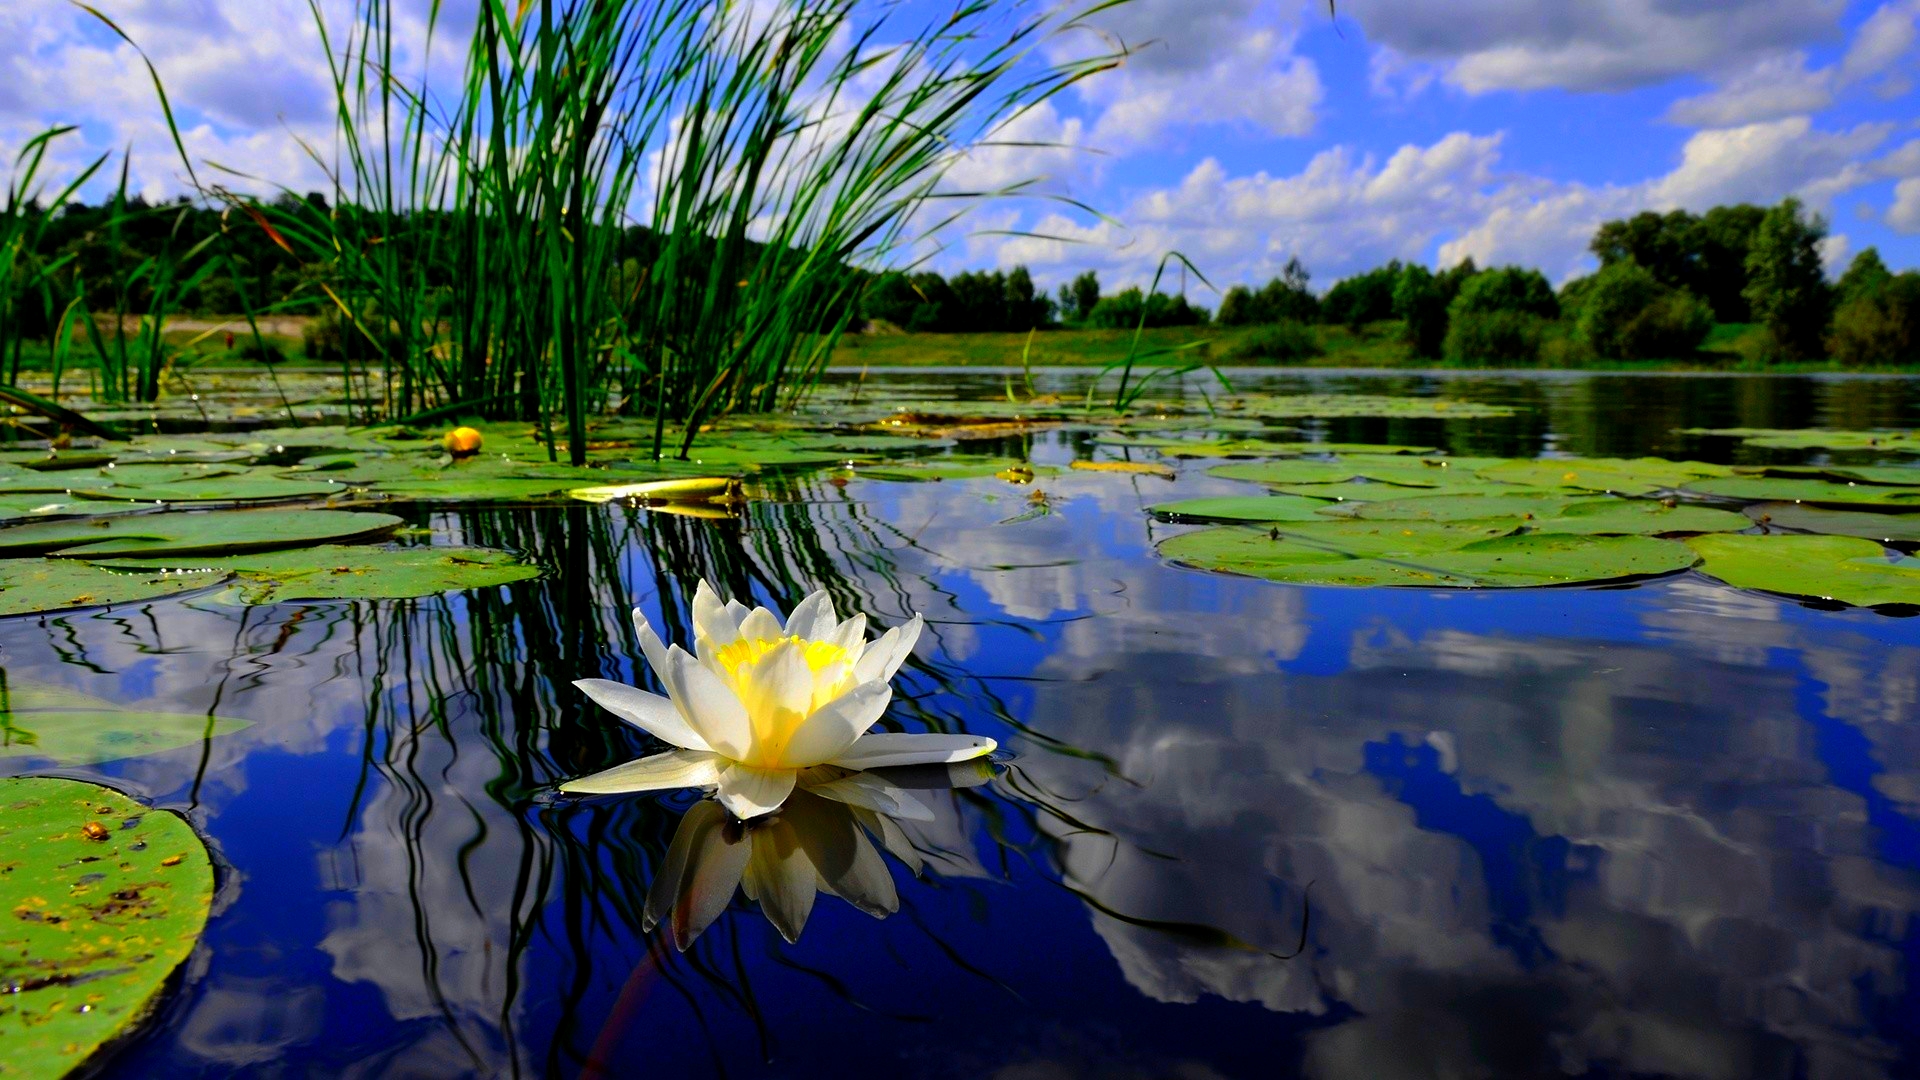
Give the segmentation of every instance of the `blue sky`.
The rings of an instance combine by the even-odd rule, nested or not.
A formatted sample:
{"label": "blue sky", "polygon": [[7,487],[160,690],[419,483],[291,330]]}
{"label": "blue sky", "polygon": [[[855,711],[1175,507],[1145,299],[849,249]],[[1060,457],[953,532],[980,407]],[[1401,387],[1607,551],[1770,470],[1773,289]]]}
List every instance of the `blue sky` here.
{"label": "blue sky", "polygon": [[[1165,251],[1183,251],[1217,284],[1264,280],[1295,254],[1311,267],[1318,287],[1391,258],[1535,265],[1558,281],[1589,266],[1584,244],[1597,222],[1637,211],[1799,196],[1830,219],[1835,266],[1871,244],[1895,267],[1920,266],[1920,48],[1916,47],[1917,0],[1343,0],[1335,20],[1317,0],[1140,0],[1101,16],[1101,29],[1135,50],[1128,63],[1024,116],[1010,136],[1061,147],[979,152],[958,166],[968,182],[1045,176],[1048,189],[1096,205],[1123,223],[1118,228],[1044,201],[984,206],[932,262],[940,269],[1025,264],[1045,283],[1094,267],[1108,284],[1144,280]],[[194,156],[299,186],[324,186],[292,136],[326,141],[326,73],[304,0],[98,0],[149,51],[182,112]],[[63,0],[13,0],[0,15],[0,146],[56,121],[83,125],[59,150],[63,164],[131,144],[137,183],[153,196],[185,187],[138,59]],[[1073,238],[1071,243],[994,235],[1005,228]]]}

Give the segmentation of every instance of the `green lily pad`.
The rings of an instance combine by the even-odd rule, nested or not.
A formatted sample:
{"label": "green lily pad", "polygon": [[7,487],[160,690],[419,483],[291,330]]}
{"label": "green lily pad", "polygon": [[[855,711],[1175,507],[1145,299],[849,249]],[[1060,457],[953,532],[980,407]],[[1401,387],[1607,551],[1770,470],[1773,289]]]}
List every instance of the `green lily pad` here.
{"label": "green lily pad", "polygon": [[1054,475],[1058,470],[1045,466],[1034,466],[1022,459],[965,455],[951,455],[926,461],[858,467],[850,471],[852,476],[865,479],[913,482],[973,479],[1005,475],[1023,482],[1039,475]]}
{"label": "green lily pad", "polygon": [[1364,520],[1402,521],[1414,520],[1437,521],[1463,521],[1502,517],[1533,519],[1550,518],[1574,503],[1584,500],[1582,496],[1544,493],[1528,493],[1492,495],[1456,491],[1451,493],[1431,495],[1409,492],[1409,496],[1369,502],[1352,510],[1350,516]]}
{"label": "green lily pad", "polygon": [[1616,580],[1668,573],[1689,567],[1697,559],[1691,550],[1675,542],[1644,537],[1603,537],[1528,534],[1512,535],[1517,519],[1480,522],[1364,522],[1288,523],[1265,530],[1242,527],[1213,528],[1174,537],[1160,544],[1161,555],[1179,564],[1299,584],[1465,588],[1546,586]]}
{"label": "green lily pad", "polygon": [[1920,468],[1897,466],[1857,466],[1814,465],[1810,466],[1783,466],[1735,467],[1735,473],[1741,476],[1801,479],[1819,479],[1842,483],[1865,483],[1892,486],[1920,486]]}
{"label": "green lily pad", "polygon": [[1433,486],[1411,487],[1388,483],[1360,481],[1347,483],[1287,484],[1273,486],[1273,492],[1323,499],[1338,503],[1356,504],[1395,499],[1443,495],[1515,495],[1566,494],[1552,489],[1541,489],[1522,486],[1488,484],[1470,476],[1463,476],[1458,483],[1451,477],[1443,476]]}
{"label": "green lily pad", "polygon": [[1742,439],[1750,446],[1774,449],[1795,450],[1822,449],[1848,451],[1857,450],[1920,453],[1920,438],[1912,433],[1879,431],[1839,431],[1822,429],[1690,428],[1681,433],[1698,436],[1716,436]]}
{"label": "green lily pad", "polygon": [[1354,417],[1464,419],[1488,419],[1514,416],[1518,410],[1507,406],[1434,398],[1336,394],[1310,394],[1306,395],[1245,395],[1228,399],[1226,405],[1255,415],[1275,417],[1318,417],[1329,418]]}
{"label": "green lily pad", "polygon": [[367,538],[387,532],[403,524],[401,519],[387,514],[311,509],[163,513],[37,522],[0,528],[0,554],[14,555],[52,553],[62,557],[145,556],[238,553]]}
{"label": "green lily pad", "polygon": [[1337,484],[1362,479],[1408,487],[1470,486],[1487,484],[1472,473],[1458,471],[1438,464],[1419,464],[1423,459],[1413,458],[1390,464],[1376,462],[1290,460],[1216,466],[1208,470],[1208,476],[1276,485]]}
{"label": "green lily pad", "polygon": [[225,576],[218,573],[163,573],[152,571],[130,572],[115,571],[83,563],[54,559],[0,559],[0,617],[49,612],[60,610],[141,602],[215,585]]}
{"label": "green lily pad", "polygon": [[[212,559],[195,566],[235,575],[235,585],[216,596],[220,602],[243,605],[261,605],[299,600],[408,599],[448,592],[492,587],[537,577],[542,571],[506,552],[490,549],[442,547],[389,548],[369,546],[323,546]],[[150,559],[133,562],[116,560],[110,565],[153,568],[168,565],[171,560]]]}
{"label": "green lily pad", "polygon": [[74,494],[87,499],[107,501],[116,500],[163,503],[230,503],[322,498],[346,493],[345,486],[337,482],[321,480],[299,480],[260,475],[246,475],[167,483],[157,483],[140,485],[76,486]]}
{"label": "green lily pad", "polygon": [[77,1069],[106,1044],[131,1030],[151,1014],[173,971],[191,954],[210,916],[214,879],[208,851],[182,816],[144,806],[110,788],[68,779],[32,777],[0,780],[0,912],[0,985],[12,990],[0,1012],[0,1077],[53,1080]]}
{"label": "green lily pad", "polygon": [[1669,506],[1659,500],[1607,498],[1585,500],[1567,505],[1554,515],[1529,524],[1533,532],[1547,534],[1614,535],[1658,535],[1678,533],[1738,532],[1751,527],[1751,521],[1744,515],[1714,508],[1683,504]]}
{"label": "green lily pad", "polygon": [[0,682],[0,758],[44,758],[63,766],[84,765],[148,755],[191,745],[250,726],[247,720],[205,715],[137,710],[61,686],[11,680]]}
{"label": "green lily pad", "polygon": [[1703,557],[1702,572],[1736,587],[1837,601],[1863,606],[1920,604],[1920,559],[1894,554],[1874,541],[1846,536],[1717,534],[1690,538],[1685,542]]}
{"label": "green lily pad", "polygon": [[1826,509],[1795,503],[1766,503],[1745,507],[1746,516],[1768,527],[1791,529],[1823,534],[1856,537],[1890,543],[1920,543],[1920,514],[1886,513]]}
{"label": "green lily pad", "polygon": [[1323,515],[1319,512],[1329,505],[1324,501],[1298,496],[1276,495],[1198,498],[1158,504],[1149,508],[1151,513],[1165,517],[1194,520],[1270,522],[1322,520]]}
{"label": "green lily pad", "polygon": [[1663,490],[1677,488],[1697,480],[1732,475],[1728,467],[1696,462],[1677,462],[1654,458],[1628,459],[1594,458],[1590,459],[1520,459],[1487,466],[1478,470],[1480,476],[1491,481],[1547,487],[1560,487],[1633,496],[1647,495]]}
{"label": "green lily pad", "polygon": [[1743,477],[1730,477],[1689,483],[1682,489],[1687,492],[1721,498],[1761,502],[1800,502],[1841,505],[1866,505],[1896,507],[1920,507],[1920,487],[1894,487],[1874,484],[1834,482],[1810,479]]}

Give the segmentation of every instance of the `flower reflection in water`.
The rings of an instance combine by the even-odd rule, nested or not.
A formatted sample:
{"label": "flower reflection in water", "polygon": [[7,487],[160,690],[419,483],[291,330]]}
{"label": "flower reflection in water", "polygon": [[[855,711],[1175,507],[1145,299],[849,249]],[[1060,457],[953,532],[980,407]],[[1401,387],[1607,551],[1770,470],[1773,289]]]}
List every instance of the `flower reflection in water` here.
{"label": "flower reflection in water", "polygon": [[953,831],[940,817],[954,812],[949,800],[924,800],[909,789],[937,791],[982,785],[992,777],[992,766],[982,760],[947,766],[924,766],[850,773],[826,769],[806,770],[798,788],[777,813],[741,822],[714,800],[701,800],[682,818],[646,901],[645,929],[667,923],[676,947],[683,951],[727,909],[737,888],[753,901],[789,942],[798,941],[819,892],[837,896],[877,919],[896,912],[900,901],[890,870],[880,853],[882,847],[918,875],[932,861],[950,860],[950,846],[933,838]]}
{"label": "flower reflection in water", "polygon": [[703,579],[692,602],[696,653],[663,644],[638,608],[633,612],[640,644],[653,671],[668,691],[666,698],[604,679],[579,680],[574,685],[613,714],[677,748],[563,784],[562,791],[582,795],[700,787],[715,789],[719,803],[743,820],[778,810],[805,773],[825,765],[850,770],[963,761],[987,755],[997,744],[990,738],[962,734],[869,732],[893,700],[889,683],[914,648],[924,621],[919,617],[869,643],[865,615],[839,620],[824,589],[808,595],[785,621],[769,607],[749,609],[737,601],[724,602]]}

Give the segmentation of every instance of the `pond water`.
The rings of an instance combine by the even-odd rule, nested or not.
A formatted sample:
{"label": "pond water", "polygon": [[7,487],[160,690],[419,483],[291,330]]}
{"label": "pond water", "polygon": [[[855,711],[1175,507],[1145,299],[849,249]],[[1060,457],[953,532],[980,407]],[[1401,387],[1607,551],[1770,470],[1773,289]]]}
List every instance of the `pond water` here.
{"label": "pond water", "polygon": [[[534,581],[427,600],[227,607],[195,599],[0,621],[5,677],[56,684],[143,709],[240,717],[249,727],[161,754],[87,768],[7,768],[99,780],[186,814],[211,840],[224,875],[205,941],[156,1025],[111,1061],[106,1076],[425,1076],[1404,1077],[1453,1076],[1897,1077],[1920,1068],[1920,620],[1812,607],[1685,573],[1624,586],[1495,591],[1305,588],[1166,566],[1153,544],[1189,527],[1155,522],[1143,507],[1173,498],[1245,491],[1192,464],[1176,478],[1074,470],[1021,487],[991,478],[925,484],[798,477],[729,522],[608,505],[413,508],[436,542],[521,551],[551,572]],[[739,897],[683,954],[642,908],[692,796],[558,797],[557,784],[654,749],[570,686],[579,677],[642,680],[629,608],[637,604],[670,640],[687,640],[690,587],[704,575],[729,594],[787,608],[816,585],[883,628],[924,612],[929,627],[897,688],[889,723],[994,736],[1006,753],[984,785],[921,793],[936,814],[910,831],[929,864],[921,879],[892,864],[899,911],[882,920],[825,895],[794,945]],[[1237,375],[1253,388],[1446,395],[1524,407],[1511,420],[1316,420],[1318,439],[1438,445],[1453,453],[1652,455],[1713,461],[1821,459],[1675,433],[1685,427],[1867,428],[1920,425],[1920,380],[1682,376],[1356,375]],[[863,393],[1000,398],[1013,372],[865,373]],[[1049,432],[989,447],[1049,463],[1117,455],[1083,433]],[[1041,372],[1040,390],[1074,390],[1084,373]]]}

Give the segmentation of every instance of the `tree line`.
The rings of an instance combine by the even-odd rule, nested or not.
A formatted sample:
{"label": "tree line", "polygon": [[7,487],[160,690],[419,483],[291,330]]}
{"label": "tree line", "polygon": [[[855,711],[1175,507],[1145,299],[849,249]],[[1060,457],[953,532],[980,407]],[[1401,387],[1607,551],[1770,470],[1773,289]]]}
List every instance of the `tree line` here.
{"label": "tree line", "polygon": [[1808,361],[1830,356],[1846,364],[1904,363],[1920,359],[1920,271],[1891,272],[1873,248],[1860,252],[1837,282],[1827,281],[1820,252],[1827,224],[1791,197],[1770,208],[1746,204],[1715,207],[1703,213],[1650,211],[1600,224],[1589,245],[1600,266],[1555,288],[1540,270],[1516,266],[1481,268],[1470,258],[1440,271],[1397,261],[1337,281],[1323,295],[1313,291],[1308,268],[1294,257],[1264,286],[1234,285],[1223,293],[1216,313],[1179,296],[1131,288],[1105,296],[1094,271],[1082,272],[1050,297],[1036,289],[1024,266],[1005,274],[966,272],[947,280],[932,272],[881,274],[867,292],[861,315],[913,332],[1024,330],[1051,325],[1120,328],[1191,325],[1289,327],[1284,360],[1312,347],[1299,328],[1339,324],[1354,329],[1393,322],[1416,357],[1523,364],[1590,360],[1680,359],[1696,354],[1715,324],[1748,325],[1734,343],[1757,361]]}

